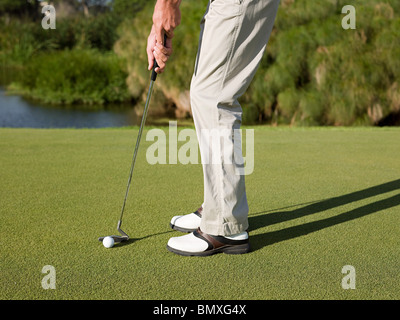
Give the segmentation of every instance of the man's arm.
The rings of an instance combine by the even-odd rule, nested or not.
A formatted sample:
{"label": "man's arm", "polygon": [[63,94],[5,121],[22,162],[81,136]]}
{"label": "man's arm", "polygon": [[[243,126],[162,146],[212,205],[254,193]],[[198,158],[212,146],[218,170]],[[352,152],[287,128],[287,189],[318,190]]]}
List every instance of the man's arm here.
{"label": "man's arm", "polygon": [[[167,60],[172,53],[172,41],[174,30],[180,23],[181,15],[179,7],[182,0],[157,0],[154,10],[153,17],[153,24],[147,43],[148,67],[150,71],[153,67],[155,57],[159,66],[155,71],[158,73],[162,73],[165,68]],[[166,43],[163,43],[164,33],[167,35]]]}

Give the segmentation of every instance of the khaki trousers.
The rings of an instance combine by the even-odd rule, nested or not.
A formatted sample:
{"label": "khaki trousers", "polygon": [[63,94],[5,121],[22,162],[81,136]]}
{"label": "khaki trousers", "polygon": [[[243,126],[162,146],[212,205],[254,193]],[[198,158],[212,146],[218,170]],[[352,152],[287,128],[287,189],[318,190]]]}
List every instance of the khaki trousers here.
{"label": "khaki trousers", "polygon": [[243,232],[248,229],[248,205],[245,186],[245,177],[233,155],[242,154],[240,137],[235,133],[241,126],[242,109],[237,99],[245,92],[253,78],[263,55],[273,26],[280,0],[212,0],[209,4],[206,12],[201,22],[201,30],[195,68],[191,83],[191,106],[199,144],[204,176],[204,199],[201,226],[202,231],[209,234],[227,236]]}

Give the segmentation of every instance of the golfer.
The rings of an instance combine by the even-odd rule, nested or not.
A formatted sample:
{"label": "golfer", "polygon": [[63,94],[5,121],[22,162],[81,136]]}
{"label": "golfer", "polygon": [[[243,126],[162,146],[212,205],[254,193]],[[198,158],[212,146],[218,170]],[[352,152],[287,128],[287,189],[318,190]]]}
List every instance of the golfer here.
{"label": "golfer", "polygon": [[[241,127],[242,110],[238,100],[250,85],[261,60],[271,33],[279,5],[279,0],[211,0],[200,25],[200,36],[194,72],[191,82],[190,95],[191,107],[201,154],[204,179],[204,202],[197,211],[184,215],[173,217],[170,224],[173,229],[189,233],[182,236],[170,238],[167,245],[168,250],[181,255],[194,256],[204,256],[221,252],[233,254],[247,253],[250,249],[248,231],[248,204],[246,194],[244,174],[236,163],[226,159],[234,159],[234,153],[242,152],[235,130]],[[163,72],[169,57],[172,53],[172,40],[175,28],[180,24],[181,16],[179,7],[182,0],[158,0],[154,8],[152,29],[148,38],[147,52],[150,71],[153,67],[154,57],[159,66],[155,71],[159,74]],[[215,131],[219,132],[218,136],[206,134]],[[164,44],[164,33],[167,37]]]}

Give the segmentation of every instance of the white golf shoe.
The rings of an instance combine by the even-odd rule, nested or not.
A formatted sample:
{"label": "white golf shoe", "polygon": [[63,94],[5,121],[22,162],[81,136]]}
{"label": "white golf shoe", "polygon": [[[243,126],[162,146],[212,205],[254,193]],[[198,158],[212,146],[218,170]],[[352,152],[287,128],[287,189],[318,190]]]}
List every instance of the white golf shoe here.
{"label": "white golf shoe", "polygon": [[168,250],[174,253],[185,256],[207,256],[218,253],[235,254],[243,254],[250,251],[250,246],[248,233],[247,231],[228,237],[210,235],[202,232],[199,227],[196,231],[182,236],[170,238],[167,245]]}
{"label": "white golf shoe", "polygon": [[184,215],[174,216],[171,220],[170,225],[172,229],[183,232],[187,232],[188,233],[196,231],[200,226],[201,218],[201,213],[203,209],[202,206],[194,212]]}

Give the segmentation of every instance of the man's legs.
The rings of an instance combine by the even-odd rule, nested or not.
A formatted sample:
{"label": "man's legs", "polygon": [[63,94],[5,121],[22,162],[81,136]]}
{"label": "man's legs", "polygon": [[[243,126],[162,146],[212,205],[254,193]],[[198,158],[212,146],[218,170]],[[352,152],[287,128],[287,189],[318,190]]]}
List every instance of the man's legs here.
{"label": "man's legs", "polygon": [[262,57],[271,32],[278,8],[279,0],[215,0],[210,2],[208,9],[202,21],[198,53],[194,73],[191,84],[191,106],[199,143],[203,167],[204,181],[204,200],[200,228],[203,233],[215,236],[232,236],[246,231],[248,227],[248,207],[245,188],[244,175],[240,173],[236,164],[233,149],[241,146],[234,139],[234,130],[240,128],[242,115],[242,109],[237,99],[245,92],[254,76]]}
{"label": "man's legs", "polygon": [[[246,90],[253,78],[263,54],[271,32],[275,18],[279,1],[275,0],[217,0],[212,1],[202,22],[202,31],[195,71],[191,85],[191,105],[201,151],[204,177],[204,204],[200,229],[204,232],[213,235],[222,235],[227,236],[245,231],[248,227],[248,207],[246,195],[244,175],[239,174],[233,157],[233,145],[238,146],[237,142],[233,141],[233,130],[240,128],[242,112],[238,99]],[[215,147],[219,139],[221,149],[215,160]],[[230,151],[232,161],[226,161],[227,146]],[[217,129],[220,137],[214,133]]]}

